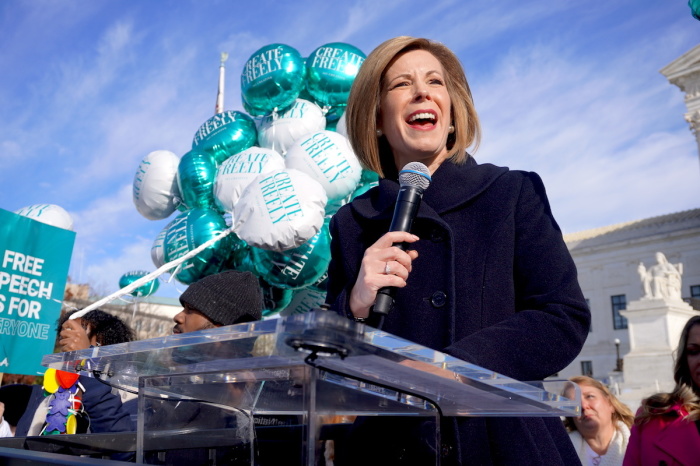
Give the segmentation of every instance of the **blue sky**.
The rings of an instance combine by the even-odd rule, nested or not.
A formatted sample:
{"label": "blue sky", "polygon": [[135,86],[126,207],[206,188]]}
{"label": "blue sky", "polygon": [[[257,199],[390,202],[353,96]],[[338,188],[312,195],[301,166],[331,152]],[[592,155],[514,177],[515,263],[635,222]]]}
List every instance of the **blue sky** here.
{"label": "blue sky", "polygon": [[[90,283],[99,293],[108,294],[118,289],[119,276],[130,270],[154,270],[149,251],[156,236],[170,219],[153,221],[143,218],[132,202],[132,179],[141,159],[152,150],[167,149],[181,156],[188,151],[198,127],[214,114],[220,52],[228,52],[225,109],[242,111],[239,76],[246,60],[258,49],[273,42],[291,45],[305,57],[322,44],[339,41],[353,45],[368,53],[383,40],[399,35],[427,37],[443,42],[457,53],[466,69],[485,134],[476,160],[540,173],[544,180],[555,215],[565,233],[700,207],[700,168],[697,145],[682,116],[686,111],[681,90],[669,83],[659,70],[700,43],[700,22],[692,18],[686,0],[566,0],[462,0],[422,3],[374,0],[328,1],[258,1],[4,0],[0,6],[0,207],[11,212],[32,204],[57,204],[71,213],[77,235],[70,275],[74,281]],[[161,285],[159,296],[176,296],[185,286],[176,282]]]}

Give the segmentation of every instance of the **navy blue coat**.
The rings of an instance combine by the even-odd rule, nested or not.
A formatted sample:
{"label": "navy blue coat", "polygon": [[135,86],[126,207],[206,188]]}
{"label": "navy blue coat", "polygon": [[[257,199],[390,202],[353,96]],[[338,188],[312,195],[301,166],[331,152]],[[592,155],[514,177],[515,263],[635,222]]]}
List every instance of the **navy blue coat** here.
{"label": "navy blue coat", "polygon": [[[129,413],[123,406],[120,397],[111,393],[111,387],[93,378],[80,376],[79,380],[86,390],[82,397],[83,406],[88,414],[90,421],[90,431],[94,433],[115,432],[125,432],[134,430],[129,418]],[[31,395],[26,410],[18,422],[15,437],[23,437],[27,435],[36,412],[44,398],[44,389],[39,385],[33,385]]]}
{"label": "navy blue coat", "polygon": [[[552,214],[541,179],[534,173],[515,171],[489,164],[478,165],[471,157],[464,166],[445,161],[433,175],[431,184],[425,193],[412,231],[422,239],[410,246],[419,252],[405,288],[398,290],[395,307],[386,319],[382,330],[516,379],[526,381],[540,380],[563,369],[578,355],[587,336],[590,323],[590,313],[578,284],[575,266]],[[578,464],[578,458],[558,418],[460,418],[446,421],[442,437],[453,440],[443,449],[444,463],[469,464]],[[332,238],[327,301],[334,310],[349,316],[348,297],[358,274],[364,251],[389,229],[399,187],[396,181],[384,179],[374,188],[339,210],[330,224]]]}

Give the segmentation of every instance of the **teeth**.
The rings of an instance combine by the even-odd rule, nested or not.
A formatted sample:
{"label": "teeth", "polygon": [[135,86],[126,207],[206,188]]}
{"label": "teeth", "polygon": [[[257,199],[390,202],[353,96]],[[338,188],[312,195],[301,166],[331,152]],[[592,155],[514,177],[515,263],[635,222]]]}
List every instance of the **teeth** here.
{"label": "teeth", "polygon": [[425,113],[419,113],[414,115],[410,117],[409,122],[412,122],[416,120],[421,119],[434,120],[435,118],[433,114],[431,113],[423,112]]}

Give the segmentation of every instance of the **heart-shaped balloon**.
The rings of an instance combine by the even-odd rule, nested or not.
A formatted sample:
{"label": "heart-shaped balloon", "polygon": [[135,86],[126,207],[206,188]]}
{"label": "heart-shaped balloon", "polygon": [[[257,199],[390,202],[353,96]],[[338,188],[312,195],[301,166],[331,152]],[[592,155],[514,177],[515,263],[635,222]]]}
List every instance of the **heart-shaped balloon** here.
{"label": "heart-shaped balloon", "polygon": [[56,370],[56,377],[59,385],[64,389],[68,389],[74,385],[79,378],[79,374],[60,370]]}

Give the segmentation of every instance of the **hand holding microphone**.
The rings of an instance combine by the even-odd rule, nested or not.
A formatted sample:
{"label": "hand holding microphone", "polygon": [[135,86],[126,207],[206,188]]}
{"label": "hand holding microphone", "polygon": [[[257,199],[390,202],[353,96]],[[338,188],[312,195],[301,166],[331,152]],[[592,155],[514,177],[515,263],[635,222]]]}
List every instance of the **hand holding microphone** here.
{"label": "hand holding microphone", "polygon": [[365,251],[359,275],[350,297],[350,306],[356,317],[368,317],[371,306],[374,313],[384,316],[390,311],[393,305],[396,289],[405,286],[411,267],[411,261],[417,257],[417,251],[405,251],[406,244],[419,240],[417,236],[410,234],[412,223],[417,214],[422,196],[429,185],[431,180],[428,168],[420,162],[411,162],[404,167],[399,174],[400,188],[389,232],[383,236]]}

